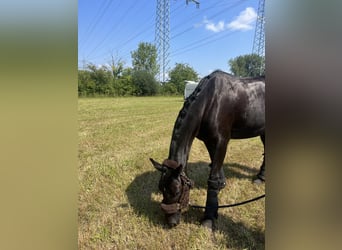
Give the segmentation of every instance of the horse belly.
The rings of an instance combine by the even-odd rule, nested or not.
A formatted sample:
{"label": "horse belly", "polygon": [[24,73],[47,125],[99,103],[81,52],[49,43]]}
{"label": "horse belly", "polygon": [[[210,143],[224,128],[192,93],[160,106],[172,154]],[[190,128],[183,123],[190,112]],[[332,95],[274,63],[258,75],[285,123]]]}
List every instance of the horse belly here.
{"label": "horse belly", "polygon": [[247,108],[243,114],[239,116],[238,122],[234,124],[233,125],[231,132],[231,138],[236,139],[241,139],[254,137],[265,133],[265,112],[264,105],[260,105],[256,106]]}
{"label": "horse belly", "polygon": [[231,138],[234,139],[243,139],[250,138],[254,137],[259,136],[265,133],[264,128],[265,127],[260,127],[258,128],[248,128],[232,129],[231,134]]}

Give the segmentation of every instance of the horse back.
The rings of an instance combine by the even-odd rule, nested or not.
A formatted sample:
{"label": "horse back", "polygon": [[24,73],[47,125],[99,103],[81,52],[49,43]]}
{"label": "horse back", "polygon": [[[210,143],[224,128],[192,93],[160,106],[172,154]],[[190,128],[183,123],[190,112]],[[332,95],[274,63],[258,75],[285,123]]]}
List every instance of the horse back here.
{"label": "horse back", "polygon": [[235,139],[239,139],[248,138],[264,134],[265,122],[265,82],[264,78],[238,78],[221,71],[217,71],[202,80],[200,84],[202,89],[200,99],[204,104],[202,119],[198,137],[202,140],[213,136],[217,133],[225,137],[229,137]]}

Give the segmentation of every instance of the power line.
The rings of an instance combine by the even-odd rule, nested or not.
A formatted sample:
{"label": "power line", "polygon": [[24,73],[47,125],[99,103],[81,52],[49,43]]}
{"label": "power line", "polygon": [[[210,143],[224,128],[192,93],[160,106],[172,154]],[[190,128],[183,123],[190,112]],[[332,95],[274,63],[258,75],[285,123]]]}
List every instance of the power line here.
{"label": "power line", "polygon": [[[215,18],[245,1],[239,0],[237,1],[216,1],[216,3],[209,2],[209,3],[205,9],[200,9],[185,18],[174,19],[178,22],[171,30],[172,31],[179,30],[179,32],[174,35],[170,38],[170,30],[169,29],[168,39],[163,40],[170,42],[184,34],[196,28],[193,24],[191,27],[184,28],[184,24],[188,23],[208,10],[214,8],[220,8],[214,14],[210,15],[209,19]],[[120,57],[123,53],[128,56],[130,53],[128,46],[134,42],[140,37],[144,35],[152,37],[147,32],[153,32],[153,17],[149,16],[150,22],[140,21],[139,26],[137,26],[134,32],[124,36],[117,36],[115,46],[112,46],[112,50],[116,50],[120,52]],[[172,57],[189,52],[195,49],[228,37],[236,32],[231,32],[227,33],[223,33],[219,33],[201,38],[196,41],[192,41],[188,44],[179,48],[174,51],[171,50],[170,45],[168,51],[166,49],[167,60]],[[141,4],[129,3],[130,6],[126,12],[121,10],[120,12],[126,14],[116,23],[116,27],[113,27],[95,46],[88,54],[87,59],[98,49],[103,47],[106,42],[110,37],[110,35],[114,32],[118,33],[118,31],[124,28],[122,25],[117,25],[117,23],[123,23],[128,17],[127,12],[129,9],[130,15],[140,10],[137,6],[145,3],[141,2],[139,3]],[[169,6],[169,18],[179,15],[180,11],[179,11],[184,5],[184,1],[178,1],[182,4]],[[97,18],[92,26],[88,26],[87,30],[93,32],[98,27],[100,23],[107,20],[102,17]],[[104,2],[98,12],[107,15],[104,11],[103,7],[108,5],[108,2]],[[96,53],[94,58],[100,58],[106,54],[101,51],[103,55]],[[184,22],[179,22],[180,19],[185,19]],[[167,74],[163,72],[161,76],[165,76]],[[169,61],[167,61],[166,66],[168,66]],[[165,67],[165,72],[167,72],[167,67]],[[93,38],[90,35],[88,39]],[[130,60],[124,56],[124,59]],[[178,29],[183,28],[183,31]],[[125,50],[129,51],[126,54]]]}
{"label": "power line", "polygon": [[[188,16],[185,18],[181,20],[176,24],[174,26],[176,27],[171,27],[171,31],[177,30],[178,29],[184,26],[184,24],[185,24],[191,21],[196,17],[201,15],[205,12],[209,10],[214,8],[218,8],[224,6],[228,5],[227,4],[226,2],[221,2],[217,3],[217,2],[204,9],[202,9],[196,10],[196,11],[192,16],[188,17]],[[217,17],[218,14],[214,14],[213,17]],[[221,13],[224,11],[220,11]],[[193,27],[192,25],[191,27]]]}
{"label": "power line", "polygon": [[[243,0],[239,0],[234,4],[230,5],[219,11],[210,16],[208,19],[211,19],[220,15],[225,12],[238,6],[244,2]],[[192,26],[176,34],[171,37],[171,40],[182,35],[195,28],[193,25]],[[213,8],[218,6],[216,5],[218,4],[214,4],[204,10],[208,10]],[[203,13],[199,13],[195,15],[194,14],[193,18],[198,16],[199,15]],[[177,26],[180,27],[182,26]]]}
{"label": "power line", "polygon": [[211,38],[213,37],[208,37],[201,39],[182,48],[176,51],[175,53],[171,54],[171,57],[189,52],[190,51],[196,49],[223,39],[234,34],[238,32],[239,31],[232,31],[230,32],[225,34],[219,37],[215,37],[215,38],[208,41],[205,41]]}
{"label": "power line", "polygon": [[119,26],[120,29],[120,23],[124,21],[125,17],[129,16],[128,15],[128,12],[132,11],[134,9],[134,5],[136,4],[135,0],[128,8],[125,12],[124,10],[122,14],[119,19],[118,17],[119,22],[112,26],[111,30],[107,33],[105,37],[93,48],[89,54],[88,52],[88,57],[98,49],[110,36]]}
{"label": "power line", "polygon": [[[82,42],[81,43],[83,47],[84,47],[87,42],[89,41],[92,36],[92,34],[95,29],[100,21],[101,20],[102,20],[105,15],[105,12],[109,10],[111,5],[112,5],[113,1],[109,1],[105,6],[105,2],[104,1],[94,18],[94,21],[90,23],[85,33],[86,35]],[[102,10],[101,7],[104,7]],[[119,4],[120,6],[120,3]]]}
{"label": "power line", "polygon": [[[189,44],[173,52],[172,57],[176,55],[182,54],[197,48],[202,47],[206,45],[217,41],[236,33],[237,32],[230,32],[230,33],[217,37],[217,35],[215,36],[209,35],[211,36],[205,37]],[[227,7],[222,10],[219,11],[210,16],[209,19],[211,19],[227,11],[240,5],[240,4],[244,2],[240,0],[235,3],[235,4],[227,6]],[[175,35],[171,38],[171,40],[195,28],[192,26]],[[212,7],[211,5],[210,8]]]}

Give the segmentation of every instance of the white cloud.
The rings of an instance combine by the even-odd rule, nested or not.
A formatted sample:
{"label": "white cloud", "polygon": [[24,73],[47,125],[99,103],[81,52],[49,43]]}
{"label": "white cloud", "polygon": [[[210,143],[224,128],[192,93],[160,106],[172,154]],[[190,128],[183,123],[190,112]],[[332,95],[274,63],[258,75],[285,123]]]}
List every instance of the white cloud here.
{"label": "white cloud", "polygon": [[249,30],[253,28],[253,27],[251,24],[255,21],[257,17],[257,13],[255,11],[252,7],[247,7],[244,11],[240,12],[239,16],[227,25],[227,28],[233,30]]}
{"label": "white cloud", "polygon": [[[216,33],[224,31],[228,29],[229,30],[239,30],[244,31],[248,30],[253,29],[252,23],[256,20],[257,16],[257,14],[253,8],[251,7],[247,7],[246,9],[241,12],[240,13],[234,20],[227,24],[225,24],[225,21],[219,21],[218,23],[212,22],[214,21],[209,20],[205,17],[202,23],[203,24],[204,24],[206,29]],[[201,25],[195,25],[198,27]]]}
{"label": "white cloud", "polygon": [[206,29],[212,31],[216,33],[216,32],[220,32],[225,30],[225,25],[224,21],[219,21],[216,25],[214,22],[210,21],[205,18],[206,19],[202,22],[204,22],[205,26]]}

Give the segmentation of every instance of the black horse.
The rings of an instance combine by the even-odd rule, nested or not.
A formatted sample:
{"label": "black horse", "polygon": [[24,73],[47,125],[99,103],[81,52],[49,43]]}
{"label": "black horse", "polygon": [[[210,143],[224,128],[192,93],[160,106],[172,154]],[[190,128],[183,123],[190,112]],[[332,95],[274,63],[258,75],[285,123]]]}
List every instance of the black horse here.
{"label": "black horse", "polygon": [[[195,137],[203,141],[209,153],[211,160],[211,169],[208,181],[206,207],[202,225],[212,228],[214,219],[218,217],[218,193],[226,184],[222,166],[226,153],[228,143],[230,139],[241,139],[259,136],[265,146],[265,77],[251,78],[239,78],[221,71],[216,71],[201,80],[194,92],[188,97],[179,113],[174,126],[168,157],[162,164],[150,159],[156,169],[162,172],[161,178],[159,182],[159,188],[163,195],[161,207],[165,214],[168,223],[171,227],[179,224],[182,209],[187,208],[189,200],[189,191],[192,186],[192,182],[186,175],[186,168],[191,146]],[[263,160],[260,170],[254,181],[259,183],[265,181],[265,160]]]}

